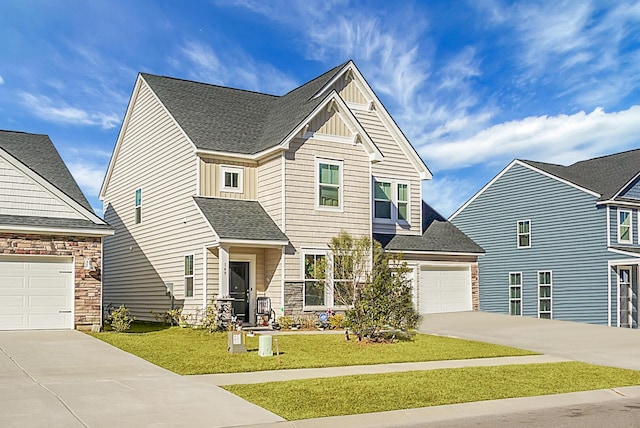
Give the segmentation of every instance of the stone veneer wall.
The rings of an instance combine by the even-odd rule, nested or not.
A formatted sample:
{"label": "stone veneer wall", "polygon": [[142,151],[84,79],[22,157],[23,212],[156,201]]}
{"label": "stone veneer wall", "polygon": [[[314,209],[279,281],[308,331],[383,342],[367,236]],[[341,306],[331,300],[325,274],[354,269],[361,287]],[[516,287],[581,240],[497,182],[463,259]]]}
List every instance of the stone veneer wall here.
{"label": "stone veneer wall", "polygon": [[101,325],[101,297],[102,289],[100,271],[90,272],[84,270],[84,259],[90,257],[96,264],[101,265],[102,247],[102,242],[100,237],[19,234],[13,233],[0,233],[0,255],[30,255],[74,257],[75,265],[75,293],[74,324],[77,329],[90,329],[92,325]]}
{"label": "stone veneer wall", "polygon": [[475,311],[479,310],[479,268],[477,263],[472,265],[471,270],[472,297],[472,309]]}

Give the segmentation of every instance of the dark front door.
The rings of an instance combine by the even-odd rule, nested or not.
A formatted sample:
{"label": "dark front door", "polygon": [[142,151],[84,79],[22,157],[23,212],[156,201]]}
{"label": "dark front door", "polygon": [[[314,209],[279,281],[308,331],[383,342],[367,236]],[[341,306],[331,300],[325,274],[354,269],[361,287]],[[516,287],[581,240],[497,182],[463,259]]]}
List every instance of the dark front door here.
{"label": "dark front door", "polygon": [[249,319],[249,262],[230,262],[230,297],[234,299],[233,304],[232,303],[235,316],[244,323],[248,323]]}

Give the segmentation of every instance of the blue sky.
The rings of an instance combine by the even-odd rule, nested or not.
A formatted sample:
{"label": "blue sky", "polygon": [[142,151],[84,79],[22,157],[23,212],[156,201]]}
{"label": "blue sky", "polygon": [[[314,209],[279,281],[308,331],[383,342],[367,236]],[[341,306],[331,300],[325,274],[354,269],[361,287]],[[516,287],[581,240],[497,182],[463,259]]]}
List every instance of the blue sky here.
{"label": "blue sky", "polygon": [[137,74],[141,71],[281,95],[346,60],[352,58],[433,173],[434,179],[425,183],[423,198],[447,217],[514,158],[567,164],[587,158],[640,147],[640,1],[456,1],[397,2],[332,0],[318,1],[152,1],[146,0],[60,1],[3,0],[0,4],[0,129],[48,134],[99,215],[102,209],[97,196]]}

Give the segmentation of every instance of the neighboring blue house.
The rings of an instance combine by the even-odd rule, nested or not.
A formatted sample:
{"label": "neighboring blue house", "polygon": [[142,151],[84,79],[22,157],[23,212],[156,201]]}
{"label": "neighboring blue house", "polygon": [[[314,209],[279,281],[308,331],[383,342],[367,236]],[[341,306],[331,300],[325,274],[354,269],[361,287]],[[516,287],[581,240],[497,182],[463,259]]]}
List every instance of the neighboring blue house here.
{"label": "neighboring blue house", "polygon": [[479,309],[484,311],[634,328],[638,328],[638,280],[640,261],[640,149],[578,162],[568,166],[521,160],[513,161],[450,217],[449,221],[485,249],[486,255],[479,260]]}

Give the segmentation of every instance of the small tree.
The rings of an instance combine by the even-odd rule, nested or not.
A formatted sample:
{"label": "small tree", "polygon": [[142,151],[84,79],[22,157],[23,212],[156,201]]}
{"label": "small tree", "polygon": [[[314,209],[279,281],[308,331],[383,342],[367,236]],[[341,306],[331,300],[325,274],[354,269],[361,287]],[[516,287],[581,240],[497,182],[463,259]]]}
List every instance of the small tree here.
{"label": "small tree", "polygon": [[393,255],[384,252],[380,244],[375,242],[373,246],[373,263],[371,271],[362,287],[357,288],[353,308],[346,312],[345,325],[353,330],[359,340],[366,339],[376,341],[381,340],[383,331],[387,326],[393,329],[404,331],[416,328],[419,317],[413,306],[412,299],[412,288],[407,276],[409,269],[399,255]]}
{"label": "small tree", "polygon": [[117,333],[122,333],[129,330],[131,322],[134,320],[129,317],[129,309],[122,305],[117,309],[113,310],[113,311],[108,318],[108,322],[109,322],[113,330]]}

